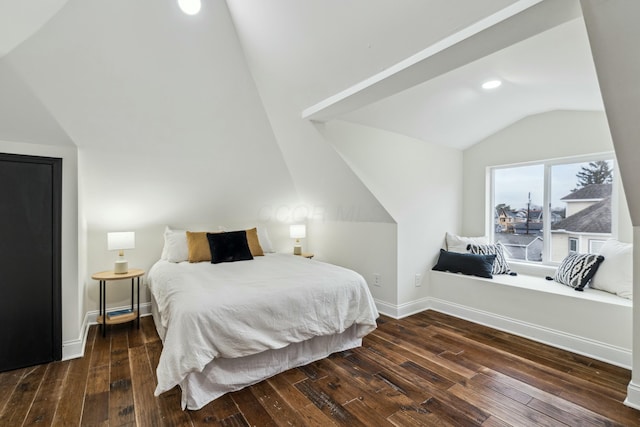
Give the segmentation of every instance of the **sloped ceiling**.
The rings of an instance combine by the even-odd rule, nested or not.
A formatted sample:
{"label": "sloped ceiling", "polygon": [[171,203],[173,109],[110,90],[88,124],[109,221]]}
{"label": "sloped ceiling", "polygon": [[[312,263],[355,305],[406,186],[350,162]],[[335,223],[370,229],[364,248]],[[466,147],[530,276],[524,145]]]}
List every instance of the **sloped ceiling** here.
{"label": "sloped ceiling", "polygon": [[[255,73],[270,76],[273,85],[292,88],[292,100],[304,115],[308,109],[354,87],[365,85],[367,80],[394,67],[399,63],[492,15],[498,15],[511,8],[544,10],[550,21],[562,13],[573,19],[565,24],[561,20],[549,25],[552,29],[445,73],[416,86],[348,112],[330,115],[328,119],[335,118],[402,134],[426,141],[463,149],[525,116],[558,109],[585,110],[603,110],[602,102],[586,35],[577,0],[558,2],[533,0],[480,2],[469,0],[441,1],[351,1],[295,2],[283,0],[256,3],[250,0],[228,0],[234,22]],[[491,93],[482,91],[480,84],[491,78],[502,78],[504,85]],[[504,38],[508,39],[513,28],[506,24]]]}
{"label": "sloped ceiling", "polygon": [[63,7],[67,0],[0,0],[0,58],[7,54],[17,46],[36,32]]}
{"label": "sloped ceiling", "polygon": [[73,142],[49,111],[9,64],[0,58],[0,140],[14,141],[61,146],[74,146]]}
{"label": "sloped ceiling", "polygon": [[[0,109],[12,111],[0,123],[4,137],[43,143],[69,143],[64,128],[71,126],[75,143],[113,144],[122,139],[123,133],[111,134],[115,129],[101,122],[100,110],[113,102],[122,118],[135,119],[140,126],[168,118],[144,113],[134,99],[146,98],[155,104],[194,102],[186,92],[196,90],[198,100],[189,113],[182,107],[167,111],[193,125],[210,98],[224,97],[231,87],[222,85],[202,91],[184,81],[207,80],[206,68],[215,64],[215,56],[199,55],[196,46],[186,49],[178,48],[184,43],[212,41],[212,49],[224,40],[208,40],[216,32],[201,25],[202,17],[181,16],[174,0],[167,0],[169,7],[149,7],[151,3],[123,4],[102,15],[95,13],[103,9],[98,1],[72,7],[78,14],[69,23],[77,32],[66,39],[52,38],[46,49],[56,53],[48,68],[51,78],[69,79],[73,86],[58,85],[49,93],[35,92],[23,83],[13,85],[10,78],[1,80],[5,100]],[[515,5],[534,6],[539,0],[441,0],[415,1],[357,0],[346,2],[339,0],[310,1],[272,0],[263,3],[250,0],[227,0],[235,27],[250,60],[253,75],[269,75],[271,86],[281,86],[300,111],[357,84],[490,15]],[[335,117],[452,147],[465,148],[525,116],[555,109],[602,110],[602,103],[582,19],[578,19],[392,96]],[[62,0],[11,2],[0,1],[0,56],[9,53],[45,25],[68,1]],[[89,121],[69,123],[65,107],[44,103],[35,107],[42,99],[56,97],[80,104],[94,99],[108,97]],[[478,88],[483,80],[496,77],[503,78],[503,86],[490,94]],[[175,139],[176,135],[191,131],[198,126],[185,125],[179,130],[157,132],[158,141]],[[45,120],[34,120],[13,105],[31,104]],[[83,69],[85,77],[78,79],[55,73],[74,68]],[[87,126],[102,127],[99,138],[87,138]],[[164,32],[156,26],[168,24],[166,11],[177,14]],[[203,63],[186,71],[177,65],[193,61]],[[203,14],[210,13],[216,5],[204,3]],[[132,18],[131,7],[139,11],[144,18]],[[166,64],[154,59],[165,52]],[[13,69],[5,69],[2,75],[15,74]],[[129,73],[141,80],[123,78]],[[52,138],[41,138],[55,129]],[[100,87],[90,83],[100,81]]]}
{"label": "sloped ceiling", "polygon": [[[63,9],[37,32],[3,58],[4,65],[21,85],[13,98],[34,100],[24,112],[22,139],[13,134],[15,142],[31,142],[26,137],[37,132],[29,127],[40,128],[39,136],[46,138],[52,120],[38,120],[41,111],[46,111],[79,149],[82,204],[89,227],[113,228],[182,222],[225,224],[231,219],[239,221],[257,218],[265,206],[296,202],[296,191],[271,129],[246,63],[224,2],[214,1],[197,16],[191,17],[181,13],[175,1],[140,0],[133,2],[127,0],[99,1],[69,0]],[[0,130],[7,128],[6,117],[0,117]],[[2,98],[0,110],[11,107],[2,104],[12,101]]]}
{"label": "sloped ceiling", "polygon": [[[544,112],[558,110],[603,111],[603,105],[596,74],[583,21],[579,18],[563,24],[485,57],[444,74],[419,85],[354,111],[340,116],[344,120],[384,129],[423,140],[463,149],[525,117]],[[481,88],[482,83],[492,79],[500,79],[503,85],[490,91]]]}
{"label": "sloped ceiling", "polygon": [[237,30],[244,47],[250,56],[252,68],[261,74],[270,75],[277,85],[291,87],[295,97],[291,102],[306,108],[387,68],[480,19],[516,2],[515,0],[484,0],[480,2],[473,0],[399,0],[391,2],[386,0],[327,0],[315,1],[271,0],[267,2],[250,0],[227,0]]}

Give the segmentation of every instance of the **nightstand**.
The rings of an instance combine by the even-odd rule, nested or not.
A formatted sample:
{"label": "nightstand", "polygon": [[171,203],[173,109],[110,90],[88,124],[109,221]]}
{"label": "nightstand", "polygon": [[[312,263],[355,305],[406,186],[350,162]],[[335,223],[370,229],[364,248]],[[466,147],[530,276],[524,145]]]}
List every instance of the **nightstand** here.
{"label": "nightstand", "polygon": [[[144,275],[146,271],[139,269],[129,269],[127,273],[120,274],[116,274],[113,270],[96,273],[91,276],[92,280],[99,280],[99,314],[97,321],[102,326],[103,337],[106,336],[106,325],[113,324],[118,324],[137,320],[137,327],[140,328],[140,277]],[[106,292],[107,282],[121,279],[131,279],[131,310],[125,313],[110,316],[106,311]],[[137,306],[134,310],[134,283],[137,278]]]}
{"label": "nightstand", "polygon": [[300,254],[296,256],[301,256],[305,258],[312,259],[314,257],[314,253],[303,252]]}

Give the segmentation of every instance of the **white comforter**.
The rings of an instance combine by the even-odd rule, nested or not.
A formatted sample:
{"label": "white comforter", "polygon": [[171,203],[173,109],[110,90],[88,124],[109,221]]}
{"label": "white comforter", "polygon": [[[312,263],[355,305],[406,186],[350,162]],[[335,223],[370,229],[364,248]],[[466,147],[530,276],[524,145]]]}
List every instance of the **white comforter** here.
{"label": "white comforter", "polygon": [[356,323],[359,338],[375,329],[378,313],[365,281],[358,273],[344,268],[291,255],[269,254],[249,261],[216,264],[204,263],[172,263],[160,260],[149,270],[148,283],[157,304],[165,330],[164,345],[157,370],[158,385],[155,392],[156,396],[180,383],[192,372],[201,372],[206,365],[215,358],[236,358],[258,353],[270,349],[276,349],[317,336],[340,333]]}

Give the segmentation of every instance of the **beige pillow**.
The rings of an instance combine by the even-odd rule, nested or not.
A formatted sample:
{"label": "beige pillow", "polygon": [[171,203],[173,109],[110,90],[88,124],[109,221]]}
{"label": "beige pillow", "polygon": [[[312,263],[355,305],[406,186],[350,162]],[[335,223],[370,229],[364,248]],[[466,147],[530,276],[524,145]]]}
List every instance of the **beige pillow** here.
{"label": "beige pillow", "polygon": [[[203,262],[211,262],[211,253],[209,243],[207,237],[207,232],[194,232],[186,231],[188,251],[188,259],[190,263]],[[264,256],[264,252],[259,242],[257,231],[255,227],[246,231],[247,242],[252,256]],[[216,234],[220,232],[212,232]]]}
{"label": "beige pillow", "polygon": [[260,244],[257,231],[257,228],[254,228],[246,230],[246,235],[249,248],[252,256],[264,256],[264,252]]}
{"label": "beige pillow", "polygon": [[186,231],[188,251],[188,261],[192,263],[200,262],[211,261],[211,254],[209,244],[207,237],[207,232],[194,232]]}

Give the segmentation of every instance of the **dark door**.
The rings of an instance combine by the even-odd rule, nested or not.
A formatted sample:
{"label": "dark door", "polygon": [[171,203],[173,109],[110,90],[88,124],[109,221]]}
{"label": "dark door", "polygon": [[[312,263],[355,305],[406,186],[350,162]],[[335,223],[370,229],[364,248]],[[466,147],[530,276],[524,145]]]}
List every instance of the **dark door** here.
{"label": "dark door", "polygon": [[62,159],[5,154],[0,153],[0,372],[62,359],[61,319],[61,205]]}

